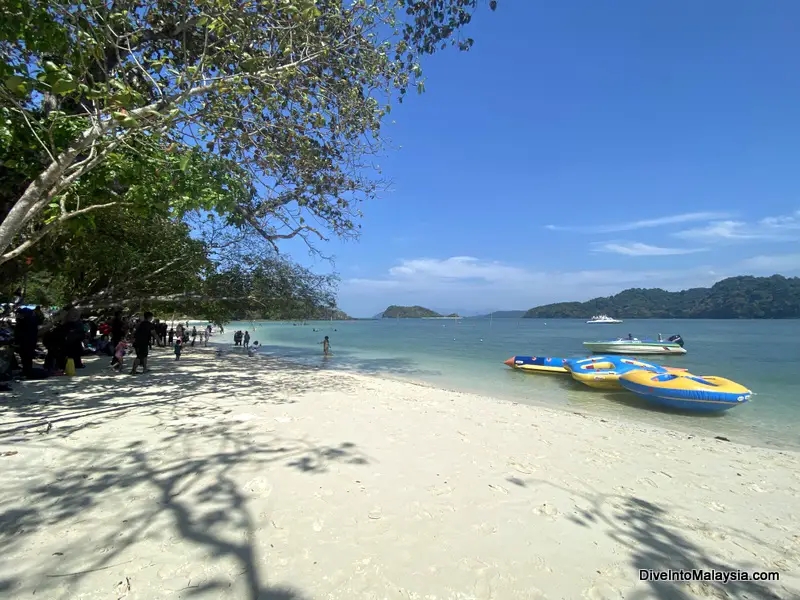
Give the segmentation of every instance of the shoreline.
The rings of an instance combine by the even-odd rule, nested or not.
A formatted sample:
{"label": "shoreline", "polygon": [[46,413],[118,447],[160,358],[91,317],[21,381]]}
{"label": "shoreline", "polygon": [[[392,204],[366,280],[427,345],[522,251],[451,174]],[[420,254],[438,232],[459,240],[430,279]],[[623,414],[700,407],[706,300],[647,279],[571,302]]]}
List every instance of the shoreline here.
{"label": "shoreline", "polygon": [[[227,351],[219,359],[213,344],[189,350],[176,364],[167,351],[154,351],[151,374],[137,377],[107,373],[103,359],[92,361],[80,377],[19,384],[0,412],[0,458],[3,462],[0,532],[7,549],[0,561],[0,584],[15,597],[85,598],[272,598],[276,599],[425,598],[523,598],[720,597],[720,593],[763,598],[795,598],[800,592],[800,452],[760,448],[554,408],[519,403],[378,376],[297,365],[280,358]],[[661,583],[637,581],[639,568],[778,570],[781,582]]]}
{"label": "shoreline", "polygon": [[[638,419],[631,413],[615,413],[610,415],[589,409],[553,404],[540,399],[524,401],[510,394],[488,394],[465,388],[452,387],[406,376],[387,373],[377,373],[361,372],[356,369],[330,367],[328,368],[306,365],[303,361],[292,360],[292,358],[275,354],[257,354],[257,358],[291,366],[301,366],[321,371],[391,381],[449,393],[464,394],[492,402],[500,402],[529,407],[546,411],[579,415],[588,418],[624,423],[634,427],[645,428],[664,433],[673,433],[687,436],[714,440],[722,437],[724,441],[756,449],[789,452],[800,455],[800,447],[785,446],[778,442],[757,441],[756,435],[750,439],[734,439],[734,434],[715,436],[706,431],[692,430],[690,426],[681,427],[648,423],[645,419]],[[225,342],[217,342],[209,341],[209,346],[213,345],[225,348],[230,345]],[[552,377],[549,375],[523,374],[531,378]],[[666,411],[653,410],[654,414],[673,414]],[[698,417],[695,415],[686,415],[690,419]],[[648,410],[648,406],[643,406],[641,410]],[[725,418],[723,415],[709,418]],[[699,416],[708,420],[709,416]]]}

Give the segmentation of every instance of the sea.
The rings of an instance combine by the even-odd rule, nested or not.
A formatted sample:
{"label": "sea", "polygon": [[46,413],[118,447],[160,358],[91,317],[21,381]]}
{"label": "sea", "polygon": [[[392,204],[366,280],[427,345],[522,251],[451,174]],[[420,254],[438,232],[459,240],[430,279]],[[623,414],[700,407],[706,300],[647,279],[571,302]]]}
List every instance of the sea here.
{"label": "sea", "polygon": [[[225,327],[225,334],[213,336],[215,342],[232,343],[235,330],[250,330],[251,340],[261,344],[260,353],[324,369],[341,370],[412,381],[446,389],[476,393],[496,399],[615,418],[695,434],[725,437],[729,440],[764,447],[800,450],[800,320],[626,320],[620,324],[587,324],[584,320],[552,319],[465,318],[460,320],[440,319],[387,319],[344,321],[272,322],[232,322]],[[684,355],[649,357],[644,360],[670,366],[688,368],[693,374],[721,376],[735,381],[755,391],[750,402],[722,413],[707,415],[677,413],[656,408],[626,391],[597,391],[573,380],[569,375],[525,373],[511,369],[502,363],[513,355],[564,357],[586,357],[582,342],[624,337],[630,333],[641,339],[681,334],[688,352]],[[320,342],[326,334],[330,338],[331,356],[324,358]]]}

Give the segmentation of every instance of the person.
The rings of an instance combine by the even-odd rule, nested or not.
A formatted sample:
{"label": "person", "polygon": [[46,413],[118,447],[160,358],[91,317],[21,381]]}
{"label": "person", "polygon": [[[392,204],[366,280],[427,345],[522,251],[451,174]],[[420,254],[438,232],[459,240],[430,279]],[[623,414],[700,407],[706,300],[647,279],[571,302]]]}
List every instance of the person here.
{"label": "person", "polygon": [[111,346],[114,354],[111,360],[110,366],[113,367],[117,364],[116,351],[117,346],[124,336],[124,325],[121,311],[116,309],[111,324]]}
{"label": "person", "polygon": [[252,346],[252,347],[248,349],[248,356],[250,357],[254,357],[258,350],[259,345],[259,341],[255,341]]}
{"label": "person", "polygon": [[117,372],[121,372],[123,366],[124,358],[128,345],[127,341],[123,338],[113,349],[115,360],[116,358],[116,364],[113,364],[112,368]]}
{"label": "person", "polygon": [[76,369],[84,368],[81,358],[83,351],[83,344],[86,334],[83,323],[80,318],[80,311],[74,308],[69,308],[67,313],[65,326],[66,330],[64,366],[65,368],[67,359],[72,359]]}
{"label": "person", "polygon": [[178,337],[175,341],[173,347],[175,355],[175,360],[177,361],[179,360],[181,355],[183,342],[182,338]]}
{"label": "person", "polygon": [[17,311],[14,333],[14,339],[20,356],[23,375],[27,378],[31,377],[33,373],[33,363],[38,336],[38,324],[36,316],[34,312],[27,308],[23,308]]}
{"label": "person", "polygon": [[197,336],[197,330],[196,326],[193,326],[191,337],[191,346],[194,347],[195,345],[195,339]]}
{"label": "person", "polygon": [[65,330],[63,320],[59,320],[54,327],[45,333],[42,340],[47,352],[45,357],[44,368],[48,373],[53,374],[59,371],[63,363],[65,335]]}
{"label": "person", "polygon": [[245,340],[243,344],[245,348],[249,348],[250,338],[250,336],[249,331],[245,331],[243,340]]}
{"label": "person", "polygon": [[38,326],[40,326],[44,324],[45,320],[45,316],[44,314],[41,306],[36,306],[34,310],[34,312]]}
{"label": "person", "polygon": [[323,344],[323,355],[328,356],[330,352],[330,344],[329,337],[325,336],[323,341],[319,343]]}
{"label": "person", "polygon": [[173,344],[174,337],[175,333],[174,327],[170,327],[168,333],[168,341],[170,346],[174,345]]}
{"label": "person", "polygon": [[210,336],[210,332],[209,329],[206,329],[204,332],[204,346],[207,346]]}
{"label": "person", "polygon": [[147,358],[149,351],[150,342],[154,334],[154,324],[152,323],[153,313],[148,311],[144,313],[144,317],[135,330],[133,346],[137,356],[133,363],[131,374],[137,374],[138,365],[142,364],[142,373],[147,373]]}

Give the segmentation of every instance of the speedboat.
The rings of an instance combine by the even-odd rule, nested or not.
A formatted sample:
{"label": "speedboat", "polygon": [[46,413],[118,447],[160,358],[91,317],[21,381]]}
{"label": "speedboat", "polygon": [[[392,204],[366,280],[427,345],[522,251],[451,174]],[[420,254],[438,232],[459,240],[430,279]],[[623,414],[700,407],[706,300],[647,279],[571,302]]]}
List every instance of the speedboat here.
{"label": "speedboat", "polygon": [[594,323],[615,324],[622,323],[622,320],[612,318],[604,314],[596,315],[586,322],[590,324]]}
{"label": "speedboat", "polygon": [[688,353],[684,346],[684,342],[680,335],[674,335],[664,341],[660,335],[657,340],[639,339],[630,335],[626,338],[618,338],[614,340],[584,342],[583,345],[594,353],[636,355],[674,355]]}

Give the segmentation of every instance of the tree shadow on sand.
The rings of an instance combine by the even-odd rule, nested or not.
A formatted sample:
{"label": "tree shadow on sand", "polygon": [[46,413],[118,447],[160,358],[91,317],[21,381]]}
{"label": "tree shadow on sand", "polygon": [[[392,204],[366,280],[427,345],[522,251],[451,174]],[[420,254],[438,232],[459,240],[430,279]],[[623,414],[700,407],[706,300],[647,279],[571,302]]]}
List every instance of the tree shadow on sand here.
{"label": "tree shadow on sand", "polygon": [[153,415],[187,403],[200,396],[208,394],[221,394],[238,398],[245,405],[273,404],[293,404],[306,394],[330,391],[348,391],[354,385],[346,379],[337,380],[320,375],[319,369],[285,362],[260,360],[241,355],[227,356],[224,370],[205,370],[203,360],[212,357],[211,349],[195,354],[201,361],[192,361],[192,354],[178,362],[167,360],[161,355],[153,370],[147,375],[114,374],[105,368],[106,359],[95,359],[88,370],[93,376],[63,377],[24,382],[25,392],[23,397],[0,400],[0,441],[19,442],[32,433],[40,433],[49,426],[61,437],[90,426],[97,426],[110,419],[117,419],[133,410],[148,409]]}
{"label": "tree shadow on sand", "polygon": [[[280,467],[311,475],[324,472],[333,464],[356,468],[370,461],[352,442],[322,445],[301,439],[287,439],[270,430],[267,419],[245,419],[219,407],[203,393],[243,393],[242,404],[300,402],[304,393],[334,385],[339,391],[344,383],[317,379],[306,368],[289,369],[283,382],[266,389],[249,365],[232,362],[225,374],[196,372],[182,367],[140,378],[76,378],[47,395],[49,401],[4,406],[0,441],[17,442],[22,454],[26,448],[45,448],[51,461],[44,470],[17,463],[18,477],[6,470],[2,488],[3,507],[0,513],[0,539],[5,557],[0,566],[0,593],[18,597],[34,593],[49,598],[71,598],[102,577],[119,579],[120,590],[94,590],[116,598],[145,578],[137,573],[160,566],[143,564],[148,558],[189,551],[176,572],[147,576],[177,585],[163,590],[181,597],[234,597],[252,600],[302,600],[299,591],[268,585],[255,539],[264,542],[263,515],[252,514],[251,500],[270,496],[269,473]],[[112,423],[130,414],[141,431],[151,430],[146,439],[115,443]],[[81,444],[75,433],[87,427],[108,428],[108,446]],[[165,384],[178,391],[166,399],[153,392],[154,384]],[[31,548],[56,543],[59,552],[31,555]],[[242,392],[244,386],[260,386],[252,398]],[[27,561],[24,572],[13,564],[19,558]],[[51,433],[43,433],[42,424],[51,423]]]}
{"label": "tree shadow on sand", "polygon": [[[634,496],[602,494],[592,490],[584,491],[563,487],[544,480],[530,478],[508,477],[507,481],[521,488],[534,488],[538,486],[548,486],[582,499],[589,507],[567,517],[574,525],[585,528],[600,528],[615,542],[625,548],[630,558],[632,577],[638,577],[640,569],[656,571],[676,570],[681,571],[701,570],[706,571],[765,571],[765,565],[751,562],[735,564],[725,563],[708,554],[706,550],[688,538],[680,529],[679,523],[666,508]],[[639,590],[625,597],[631,600],[690,600],[697,597],[723,598],[755,600],[799,598],[798,591],[777,583],[754,581],[704,582],[672,582],[650,581],[646,590]],[[781,555],[781,550],[742,530],[714,525],[713,533],[723,539],[733,540],[736,545],[753,550],[760,548],[770,550],[772,554]],[[775,570],[774,564],[769,570]]]}

